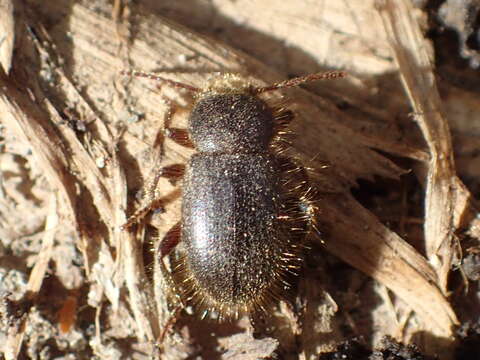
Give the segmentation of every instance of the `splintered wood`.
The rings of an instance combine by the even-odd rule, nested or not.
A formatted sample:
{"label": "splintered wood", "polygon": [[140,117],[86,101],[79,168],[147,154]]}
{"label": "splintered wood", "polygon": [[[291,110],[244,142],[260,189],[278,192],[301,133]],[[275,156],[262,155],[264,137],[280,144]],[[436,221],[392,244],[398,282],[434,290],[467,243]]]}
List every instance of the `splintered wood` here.
{"label": "splintered wood", "polygon": [[[461,259],[459,228],[478,243],[479,221],[470,193],[456,174],[450,130],[432,67],[432,51],[419,26],[423,12],[406,0],[325,2],[300,1],[296,6],[277,0],[267,6],[247,0],[232,2],[213,0],[208,8],[188,2],[163,3],[167,11],[152,0],[128,8],[119,0],[112,7],[108,2],[32,1],[13,13],[10,1],[0,1],[0,27],[5,33],[5,43],[0,38],[0,196],[0,236],[8,261],[0,263],[4,288],[13,294],[13,304],[31,303],[10,329],[2,349],[12,360],[25,350],[25,357],[36,353],[49,340],[61,350],[66,342],[73,353],[93,354],[103,359],[118,357],[146,359],[152,354],[164,359],[182,359],[191,356],[252,359],[290,353],[308,360],[334,348],[345,336],[343,329],[377,343],[382,335],[394,335],[407,342],[420,333],[431,335],[416,341],[431,354],[451,348],[458,317],[449,300],[451,271]],[[131,79],[119,74],[126,69],[165,72],[166,77],[201,88],[211,72],[237,72],[261,87],[287,78],[287,73],[298,75],[322,71],[322,65],[349,73],[347,80],[310,86],[318,95],[302,89],[289,89],[284,95],[297,115],[293,123],[295,151],[312,172],[315,187],[321,195],[318,202],[321,239],[313,240],[307,263],[292,304],[280,303],[269,319],[255,319],[254,330],[246,317],[233,324],[222,324],[190,314],[190,307],[171,320],[180,303],[171,279],[161,275],[176,268],[176,255],[164,262],[154,257],[158,241],[180,217],[181,191],[175,183],[160,178],[155,189],[166,202],[133,231],[120,230],[137,205],[153,168],[185,162],[192,153],[162,136],[167,121],[174,121],[173,127],[184,128],[193,99],[185,92],[142,79]],[[360,204],[357,189],[359,182],[388,179],[392,193],[402,177],[410,173],[418,180],[416,217],[394,218],[402,227],[382,218],[382,212],[400,205],[386,202],[378,213],[364,205],[376,202],[374,191],[361,194],[369,200]],[[249,52],[251,56],[191,31],[192,27]],[[68,244],[75,250],[61,264],[59,248]],[[76,274],[70,284],[63,281],[65,274]],[[411,223],[417,232],[399,231]],[[179,111],[168,120],[173,103]],[[262,339],[252,336],[253,330],[262,334]],[[174,325],[164,334],[165,324]],[[156,341],[165,335],[163,345]],[[156,15],[162,11],[169,19]]]}

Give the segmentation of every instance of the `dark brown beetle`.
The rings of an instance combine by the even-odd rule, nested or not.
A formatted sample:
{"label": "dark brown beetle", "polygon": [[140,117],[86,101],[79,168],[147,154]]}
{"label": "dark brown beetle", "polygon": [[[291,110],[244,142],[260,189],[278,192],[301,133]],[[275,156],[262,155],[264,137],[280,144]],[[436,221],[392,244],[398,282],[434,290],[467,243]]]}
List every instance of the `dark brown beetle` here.
{"label": "dark brown beetle", "polygon": [[[269,301],[280,297],[289,285],[288,276],[301,266],[303,240],[308,231],[316,230],[316,210],[305,170],[284,153],[287,147],[285,139],[286,129],[293,116],[292,112],[281,104],[269,105],[257,95],[262,93],[321,79],[332,79],[346,76],[344,72],[330,72],[305,76],[264,87],[255,87],[240,77],[228,74],[216,78],[203,89],[165,79],[154,74],[132,71],[123,74],[159,80],[174,86],[184,88],[196,93],[196,102],[189,118],[188,133],[197,152],[189,161],[183,181],[182,218],[180,223],[165,236],[160,256],[164,256],[182,239],[186,248],[179,273],[183,280],[183,298],[206,311],[214,311],[222,318],[237,317],[241,314],[264,310]],[[185,145],[189,143],[185,132],[177,130],[168,133],[171,138]],[[150,210],[151,206],[147,205],[136,212],[123,227],[128,227]],[[168,176],[169,171],[163,171],[161,175]]]}

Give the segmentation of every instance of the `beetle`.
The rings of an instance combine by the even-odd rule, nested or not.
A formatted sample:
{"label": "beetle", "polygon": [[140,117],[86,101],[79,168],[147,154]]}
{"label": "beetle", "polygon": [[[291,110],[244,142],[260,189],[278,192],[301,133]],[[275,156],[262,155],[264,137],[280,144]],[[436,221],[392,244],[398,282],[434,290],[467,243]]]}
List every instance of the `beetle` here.
{"label": "beetle", "polygon": [[[181,279],[182,298],[206,312],[216,312],[220,318],[237,318],[241,314],[262,311],[274,299],[281,297],[284,291],[290,287],[289,275],[297,272],[302,263],[302,247],[306,233],[314,231],[318,233],[315,201],[306,170],[288,154],[289,145],[286,139],[289,124],[294,118],[293,112],[282,103],[271,103],[261,98],[261,94],[317,80],[343,78],[346,73],[336,71],[312,74],[261,87],[255,86],[243,78],[233,74],[223,74],[212,79],[202,89],[153,74],[136,71],[123,71],[124,75],[147,78],[195,93],[195,102],[189,117],[187,130],[167,129],[167,135],[178,143],[195,148],[197,152],[191,158],[183,175],[182,220],[164,236],[158,256],[164,257],[182,240],[186,251],[176,272]],[[123,228],[127,229],[156,206],[153,198],[129,218]],[[162,169],[159,176],[179,176],[171,167]]]}

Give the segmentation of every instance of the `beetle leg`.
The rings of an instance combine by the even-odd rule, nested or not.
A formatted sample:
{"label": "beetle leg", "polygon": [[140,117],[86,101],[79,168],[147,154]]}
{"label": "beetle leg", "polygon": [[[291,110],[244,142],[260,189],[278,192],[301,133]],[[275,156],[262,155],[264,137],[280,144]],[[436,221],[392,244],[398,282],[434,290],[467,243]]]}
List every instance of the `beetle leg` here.
{"label": "beetle leg", "polygon": [[180,311],[184,309],[184,305],[180,305],[175,308],[172,315],[170,317],[167,322],[163,327],[162,331],[157,341],[158,346],[160,347],[163,343],[167,334],[173,327],[177,321],[180,313]]}
{"label": "beetle leg", "polygon": [[161,259],[162,258],[170,254],[170,253],[178,244],[181,240],[181,222],[177,222],[165,235],[161,241],[159,245],[158,251]]}
{"label": "beetle leg", "polygon": [[[180,145],[189,148],[195,148],[189,136],[188,130],[171,126],[174,116],[179,113],[179,107],[170,100],[166,98],[163,98],[163,101],[169,106],[169,110],[166,116],[164,126],[164,135]],[[181,112],[186,112],[191,109],[180,108]]]}
{"label": "beetle leg", "polygon": [[[172,306],[173,310],[164,319],[161,326],[162,329],[160,335],[157,340],[157,345],[159,349],[163,349],[163,343],[169,331],[173,328],[179,317],[180,311],[184,309],[186,305],[183,302],[177,290],[172,291],[172,289],[176,289],[176,284],[171,273],[165,268],[164,257],[168,256],[181,240],[181,222],[179,221],[167,231],[163,238],[159,241],[156,248],[155,265],[155,275],[154,279],[155,287],[155,291],[161,291],[161,295],[157,294],[158,298],[165,296],[165,291],[171,294],[175,294],[175,297],[168,299],[168,307]],[[160,308],[167,303],[161,303],[157,305]]]}
{"label": "beetle leg", "polygon": [[171,139],[178,144],[185,147],[193,149],[194,145],[190,139],[188,131],[185,129],[170,127],[169,127],[165,129],[165,135],[169,138]]}
{"label": "beetle leg", "polygon": [[147,192],[144,197],[143,205],[134,212],[121,227],[122,230],[127,230],[133,225],[140,222],[147,214],[154,210],[158,209],[162,210],[165,204],[178,196],[178,191],[175,191],[170,194],[167,194],[163,196],[159,196],[156,192],[156,185],[161,177],[166,177],[171,181],[175,180],[176,181],[183,177],[184,169],[184,165],[180,164],[176,164],[168,166],[161,169],[154,180],[155,186],[149,187]]}
{"label": "beetle leg", "polygon": [[159,180],[163,177],[168,179],[173,186],[177,181],[181,180],[185,172],[185,164],[174,164],[166,166],[161,166],[164,149],[163,148],[165,137],[170,138],[178,144],[189,147],[194,147],[190,140],[186,129],[179,129],[170,127],[174,116],[178,113],[178,107],[170,100],[166,98],[161,99],[168,105],[169,109],[165,115],[164,126],[164,130],[158,131],[153,146],[155,157],[153,161],[153,165],[150,171],[150,175],[145,183],[142,204],[127,220],[120,228],[124,230],[130,228],[133,224],[137,223],[147,215],[150,211],[163,208],[165,197],[159,197],[157,189]]}

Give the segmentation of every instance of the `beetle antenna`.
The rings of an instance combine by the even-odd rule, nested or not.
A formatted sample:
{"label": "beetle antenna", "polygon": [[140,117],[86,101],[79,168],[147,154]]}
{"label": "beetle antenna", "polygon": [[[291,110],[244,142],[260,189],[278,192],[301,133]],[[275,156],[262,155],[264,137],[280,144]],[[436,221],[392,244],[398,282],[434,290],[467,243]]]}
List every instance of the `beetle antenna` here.
{"label": "beetle antenna", "polygon": [[179,82],[164,78],[154,73],[149,73],[141,71],[133,70],[122,70],[120,73],[123,75],[134,77],[140,77],[163,82],[173,87],[186,89],[193,92],[200,92],[200,89],[191,85]]}
{"label": "beetle antenna", "polygon": [[319,80],[329,80],[347,77],[347,73],[342,71],[329,71],[329,72],[309,74],[309,75],[298,77],[270,85],[265,87],[258,87],[252,89],[253,94],[258,94],[273,91],[284,88],[293,87],[297,86],[304,83]]}

